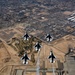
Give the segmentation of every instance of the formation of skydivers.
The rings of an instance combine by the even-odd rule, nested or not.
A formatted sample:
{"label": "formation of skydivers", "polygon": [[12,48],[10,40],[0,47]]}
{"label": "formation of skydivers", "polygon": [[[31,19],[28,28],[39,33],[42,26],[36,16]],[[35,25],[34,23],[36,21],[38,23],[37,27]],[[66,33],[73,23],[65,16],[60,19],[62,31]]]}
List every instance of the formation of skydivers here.
{"label": "formation of skydivers", "polygon": [[[23,64],[28,64],[29,57],[28,56],[26,52],[23,57],[20,59],[23,60]],[[48,57],[49,60],[50,58],[50,62],[53,63],[54,63],[55,55],[54,57],[53,51],[51,51],[49,56]],[[37,52],[40,51],[41,46],[39,42],[38,41],[34,47]],[[48,41],[52,41],[53,39],[53,37],[49,34],[46,35],[46,40]],[[30,36],[26,33],[23,37],[23,39],[27,41],[28,39],[29,41]]]}

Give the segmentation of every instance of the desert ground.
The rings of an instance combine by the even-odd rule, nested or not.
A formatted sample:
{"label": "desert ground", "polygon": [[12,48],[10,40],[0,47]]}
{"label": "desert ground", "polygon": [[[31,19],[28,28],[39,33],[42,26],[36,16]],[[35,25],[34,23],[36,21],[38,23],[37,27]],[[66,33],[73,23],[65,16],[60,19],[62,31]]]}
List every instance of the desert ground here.
{"label": "desert ground", "polygon": [[[18,56],[18,49],[15,45],[13,41],[13,44],[12,42],[12,38],[17,37],[15,38],[22,39],[20,38],[24,35],[25,31],[23,27],[24,26],[15,26],[17,27],[12,27],[11,29],[11,27],[7,29],[4,29],[0,30],[0,41],[1,39],[0,44],[0,75],[26,75],[24,74],[29,75],[36,75],[37,73],[37,66],[38,68],[37,63],[39,57],[39,65],[40,69],[39,71],[39,75],[44,75],[42,74],[49,75],[53,75],[53,73],[52,73],[53,71],[52,70],[53,66],[56,74],[57,75],[58,75],[59,72],[61,71],[61,72],[65,71],[66,72],[62,75],[65,75],[66,73],[67,70],[68,72],[68,67],[62,67],[64,66],[66,61],[66,57],[65,56],[67,52],[68,54],[68,48],[70,47],[74,48],[75,46],[75,36],[69,35],[67,35],[59,39],[53,41],[49,43],[47,43],[47,42],[40,39],[41,38],[36,37],[36,32],[32,32],[29,33],[29,35],[33,35],[32,36],[37,38],[42,41],[41,46],[42,44],[42,47],[39,53],[34,53],[35,63],[33,63],[30,59],[27,65],[24,65],[22,62],[21,57]],[[48,55],[49,57],[50,53],[51,49],[56,57],[55,62],[54,64],[53,62],[53,64],[49,62]],[[31,60],[31,56],[35,50],[34,47],[32,51],[32,52],[27,55],[30,57]],[[12,44],[13,45],[11,46],[9,45],[11,42],[12,43]],[[40,32],[38,31],[37,31],[38,34]],[[73,57],[75,55],[74,53]]]}

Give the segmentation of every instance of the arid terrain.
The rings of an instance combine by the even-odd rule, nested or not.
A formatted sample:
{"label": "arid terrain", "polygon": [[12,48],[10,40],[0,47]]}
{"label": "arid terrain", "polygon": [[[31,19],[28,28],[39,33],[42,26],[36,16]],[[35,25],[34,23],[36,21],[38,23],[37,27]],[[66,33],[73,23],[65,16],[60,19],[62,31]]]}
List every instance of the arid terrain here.
{"label": "arid terrain", "polygon": [[[24,23],[24,26],[26,26],[26,31],[34,31],[38,30],[40,31],[42,30],[44,34],[45,34],[49,33],[55,37],[54,39],[57,39],[62,37],[68,34],[72,34],[75,35],[75,17],[74,19],[75,15],[75,1],[73,0],[16,0],[18,1],[12,0],[1,0],[0,3],[0,29],[3,28],[12,27],[10,26],[15,26],[16,24],[17,22],[17,24],[22,23]],[[41,36],[39,33],[39,37],[42,38],[44,35]]]}
{"label": "arid terrain", "polygon": [[[37,61],[38,57],[39,57],[40,62],[39,63],[40,71],[40,75],[53,75],[52,70],[53,65],[55,70],[56,75],[58,75],[60,72],[62,75],[66,75],[65,74],[67,75],[67,72],[69,73],[70,72],[68,71],[72,72],[73,74],[74,70],[75,70],[72,66],[73,71],[73,72],[72,71],[72,70],[69,69],[72,68],[68,65],[75,65],[75,64],[71,64],[70,62],[69,64],[69,60],[71,62],[69,58],[66,55],[68,52],[69,47],[74,48],[75,48],[75,36],[69,35],[67,35],[61,38],[51,42],[52,43],[48,43],[45,41],[41,40],[41,39],[36,37],[34,33],[30,32],[32,33],[28,33],[37,39],[41,41],[42,48],[41,48],[39,56],[38,56],[38,53],[37,53],[33,51],[35,51],[33,47],[33,50],[27,55],[29,56],[31,60],[30,59],[27,65],[23,65],[22,61],[20,56],[18,56],[19,50],[17,46],[15,45],[16,41],[16,40],[12,42],[13,37],[14,38],[18,38],[17,39],[21,40],[22,36],[24,35],[25,31],[23,28],[24,27],[19,25],[15,27],[12,27],[0,30],[0,41],[1,39],[0,46],[0,75],[26,75],[24,74],[29,75],[36,75],[37,71],[36,72],[37,66]],[[50,53],[51,49],[53,51],[56,57],[55,63],[53,64],[50,63],[48,57]],[[34,57],[35,61],[34,63],[31,56],[32,54],[34,53]],[[72,62],[73,63],[74,60],[73,57],[68,56],[71,58]],[[75,56],[74,52],[71,56]],[[35,46],[35,41],[34,44]]]}
{"label": "arid terrain", "polygon": [[[0,75],[75,75],[75,0],[0,0]],[[30,59],[27,65],[23,64],[23,62],[21,59],[21,58],[26,51]],[[48,56],[50,55],[50,51],[54,51],[53,52],[56,58],[54,63],[53,64],[49,62]],[[34,48],[35,44],[39,41],[42,47],[41,48],[40,52],[36,52]],[[47,42],[45,36],[50,33],[53,38],[53,41],[49,42]],[[24,40],[23,37],[26,32],[31,36],[29,40],[27,41]],[[71,51],[70,53],[70,49],[72,49]]]}

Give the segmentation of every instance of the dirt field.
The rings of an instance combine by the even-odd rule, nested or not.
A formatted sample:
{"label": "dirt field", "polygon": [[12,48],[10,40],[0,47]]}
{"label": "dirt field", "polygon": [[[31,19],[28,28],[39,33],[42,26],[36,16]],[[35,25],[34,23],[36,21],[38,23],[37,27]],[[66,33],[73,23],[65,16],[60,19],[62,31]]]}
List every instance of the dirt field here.
{"label": "dirt field", "polygon": [[[37,65],[38,53],[35,53],[35,64],[34,64],[30,61],[29,60],[28,65],[24,66],[26,65],[23,65],[21,60],[19,56],[18,58],[18,54],[17,51],[15,51],[13,47],[9,46],[7,43],[7,41],[11,40],[12,37],[16,37],[21,38],[24,33],[23,27],[15,27],[14,29],[12,28],[2,30],[2,32],[0,29],[0,38],[2,41],[3,45],[0,45],[0,75],[10,75],[11,72],[11,75],[14,75],[15,71],[16,70],[17,70],[16,75],[20,75],[19,74],[21,75],[20,72],[22,73],[22,70],[24,73],[24,69],[25,70],[29,69],[27,70],[33,69],[33,70],[37,68]],[[65,55],[68,51],[69,46],[74,47],[75,47],[75,36],[69,35],[68,35],[64,37],[54,41],[50,43],[48,43],[42,42],[42,47],[40,51],[39,57],[40,63],[39,67],[43,70],[44,69],[51,69],[52,71],[52,65],[49,61],[48,57],[50,54],[51,49],[56,57],[55,64],[54,62],[54,66],[55,70],[57,68],[59,68],[58,60],[59,62],[61,63],[59,64],[64,63],[65,59]],[[26,72],[26,75],[36,75],[36,69],[35,72]],[[52,75],[52,73],[47,73],[46,71],[46,75]],[[31,54],[27,55],[30,57],[28,58],[31,58]],[[7,59],[10,58],[8,61],[4,59]],[[42,73],[39,74],[42,75]],[[58,75],[57,73],[56,75]],[[33,34],[34,36],[34,33]]]}

